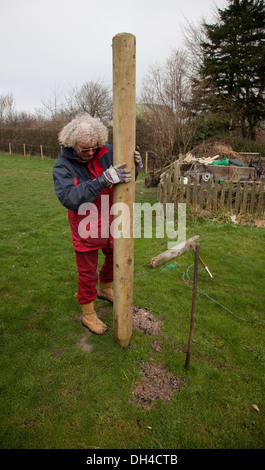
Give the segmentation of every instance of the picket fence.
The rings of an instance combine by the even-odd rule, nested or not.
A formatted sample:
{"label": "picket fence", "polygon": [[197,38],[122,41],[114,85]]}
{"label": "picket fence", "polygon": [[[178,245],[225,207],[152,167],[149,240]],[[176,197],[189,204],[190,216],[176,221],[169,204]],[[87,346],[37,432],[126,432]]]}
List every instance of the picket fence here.
{"label": "picket fence", "polygon": [[215,212],[222,212],[227,211],[235,214],[244,213],[263,215],[265,210],[265,185],[264,181],[233,181],[223,180],[221,184],[217,181],[213,182],[210,180],[206,182],[203,181],[199,182],[196,179],[193,183],[189,177],[187,181],[182,178],[176,177],[174,169],[162,174],[160,178],[160,192],[159,199],[161,203],[165,204],[168,202],[181,203],[185,203],[195,211],[199,212],[204,209]]}

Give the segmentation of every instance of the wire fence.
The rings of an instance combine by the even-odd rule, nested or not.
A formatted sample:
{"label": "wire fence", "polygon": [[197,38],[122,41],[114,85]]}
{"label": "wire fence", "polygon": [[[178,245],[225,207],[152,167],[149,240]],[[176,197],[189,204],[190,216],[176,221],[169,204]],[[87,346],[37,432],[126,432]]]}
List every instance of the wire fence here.
{"label": "wire fence", "polygon": [[[43,158],[46,157],[54,159],[57,159],[61,152],[61,145],[53,146],[44,144],[35,145],[37,144],[22,143],[14,142],[7,140],[0,140],[0,151],[6,153],[13,154],[11,153],[20,154],[26,156],[35,156]],[[145,152],[141,154],[142,158],[144,171],[147,172],[155,169],[155,155],[149,152]]]}
{"label": "wire fence", "polygon": [[61,146],[52,146],[40,144],[39,145],[24,143],[5,141],[0,140],[0,151],[6,153],[13,154],[11,153],[20,154],[26,156],[36,156],[42,158],[46,157],[54,159],[57,159],[61,152]]}

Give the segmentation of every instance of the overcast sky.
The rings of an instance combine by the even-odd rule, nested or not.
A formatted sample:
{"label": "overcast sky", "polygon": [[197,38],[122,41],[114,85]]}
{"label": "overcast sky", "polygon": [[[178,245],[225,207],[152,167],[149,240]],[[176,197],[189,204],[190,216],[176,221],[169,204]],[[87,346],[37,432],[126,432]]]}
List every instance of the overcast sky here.
{"label": "overcast sky", "polygon": [[225,0],[22,0],[0,0],[1,33],[1,46],[0,95],[14,94],[17,111],[33,112],[42,105],[41,100],[50,97],[56,88],[63,93],[75,85],[79,86],[86,81],[96,80],[100,77],[105,85],[112,86],[112,38],[118,33],[127,32],[136,35],[136,53],[137,93],[139,94],[142,81],[150,65],[156,63],[162,64],[170,54],[171,50],[183,47],[184,41],[183,29],[187,20],[197,25],[204,16],[208,22],[212,20],[215,7],[224,8],[229,3]]}

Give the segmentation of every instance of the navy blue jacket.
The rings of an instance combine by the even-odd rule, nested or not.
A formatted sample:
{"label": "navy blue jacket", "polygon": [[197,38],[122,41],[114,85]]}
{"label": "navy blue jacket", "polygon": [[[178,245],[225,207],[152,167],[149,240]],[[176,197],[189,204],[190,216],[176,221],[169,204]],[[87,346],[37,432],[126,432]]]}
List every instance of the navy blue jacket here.
{"label": "navy blue jacket", "polygon": [[[53,174],[55,191],[59,200],[68,210],[68,216],[71,228],[73,244],[76,251],[86,251],[101,248],[112,242],[111,237],[105,238],[100,236],[104,222],[104,218],[102,218],[101,196],[109,195],[108,202],[111,209],[113,202],[113,186],[109,187],[103,175],[103,171],[107,170],[113,163],[113,149],[111,145],[107,144],[98,150],[93,158],[91,162],[82,161],[73,148],[62,147],[62,154],[60,155],[53,168]],[[79,206],[85,203],[92,203],[98,214],[97,223],[98,237],[89,236],[84,239],[80,235],[79,224],[86,216],[78,213]],[[137,178],[138,171],[136,166],[135,175]],[[109,214],[109,222],[113,217]]]}
{"label": "navy blue jacket", "polygon": [[[55,191],[60,202],[68,209],[76,212],[81,204],[87,202],[93,202],[107,186],[105,179],[102,173],[110,167],[113,163],[113,149],[111,145],[107,144],[100,148],[91,163],[86,162],[81,160],[72,148],[62,147],[62,152],[55,164],[53,170],[53,174]],[[102,167],[101,174],[99,174],[99,165]]]}

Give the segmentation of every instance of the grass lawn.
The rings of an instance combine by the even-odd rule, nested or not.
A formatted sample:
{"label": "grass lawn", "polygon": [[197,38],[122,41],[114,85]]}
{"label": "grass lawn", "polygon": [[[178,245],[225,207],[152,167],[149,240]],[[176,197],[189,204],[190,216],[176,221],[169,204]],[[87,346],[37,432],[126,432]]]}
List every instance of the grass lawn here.
{"label": "grass lawn", "polygon": [[[112,311],[109,303],[96,299],[97,312],[104,312],[104,321],[110,329],[105,336],[88,335],[80,323],[80,308],[74,295],[77,290],[77,273],[66,209],[59,203],[53,189],[52,170],[55,161],[0,153],[1,177],[1,403],[1,449],[265,449],[265,380],[264,303],[265,229],[238,225],[227,220],[201,219],[187,213],[187,237],[201,234],[200,253],[214,276],[212,280],[200,263],[194,339],[189,370],[184,369],[189,334],[192,288],[182,280],[193,276],[194,252],[189,252],[165,265],[152,269],[148,265],[151,258],[167,248],[167,239],[135,239],[135,254],[134,305],[147,309],[162,323],[161,334],[154,336],[133,329],[130,348],[122,349],[114,342]],[[157,399],[144,408],[133,400],[133,386],[141,380],[140,371],[145,364],[151,364],[181,379],[180,387],[168,401]],[[157,188],[144,188],[143,174],[136,186],[136,202],[156,202]],[[219,303],[213,302],[204,292]]]}

